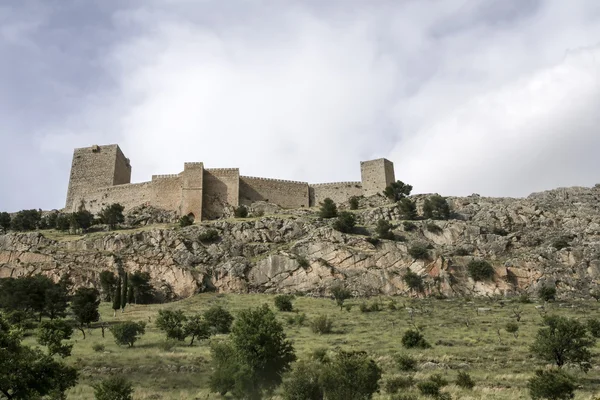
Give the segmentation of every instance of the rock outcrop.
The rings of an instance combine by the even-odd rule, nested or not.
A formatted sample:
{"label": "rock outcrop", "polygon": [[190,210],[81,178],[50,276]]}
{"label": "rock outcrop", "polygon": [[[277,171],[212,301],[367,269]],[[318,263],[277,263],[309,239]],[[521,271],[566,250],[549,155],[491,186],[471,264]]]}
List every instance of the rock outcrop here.
{"label": "rock outcrop", "polygon": [[[183,228],[152,228],[148,225],[134,232],[98,232],[78,238],[66,236],[55,240],[45,237],[44,232],[0,234],[0,278],[40,272],[57,279],[67,271],[77,285],[98,285],[98,274],[104,270],[148,271],[156,288],[167,288],[181,298],[200,291],[243,292],[302,292],[314,295],[327,295],[331,285],[343,283],[357,295],[397,294],[410,292],[402,279],[408,268],[424,278],[426,293],[449,296],[508,295],[535,291],[542,285],[556,286],[560,297],[587,297],[596,289],[600,275],[600,187],[559,189],[531,195],[525,199],[470,197],[448,198],[454,218],[447,221],[411,221],[412,226],[400,220],[401,212],[395,204],[385,204],[381,197],[361,200],[361,209],[355,211],[362,234],[344,234],[331,229],[331,221],[318,219],[316,210],[281,210],[255,207],[262,213],[271,215],[243,220],[219,220]],[[475,282],[467,275],[466,266],[472,259],[485,259],[493,265],[495,272],[494,280]],[[374,227],[380,219],[391,221],[398,240],[370,240],[364,233],[374,233]],[[173,221],[173,215],[137,209],[138,224]],[[429,256],[424,260],[416,260],[409,255],[408,249],[416,244],[428,247]],[[420,208],[426,195],[413,196]],[[217,235],[205,235],[210,230],[216,231]]]}

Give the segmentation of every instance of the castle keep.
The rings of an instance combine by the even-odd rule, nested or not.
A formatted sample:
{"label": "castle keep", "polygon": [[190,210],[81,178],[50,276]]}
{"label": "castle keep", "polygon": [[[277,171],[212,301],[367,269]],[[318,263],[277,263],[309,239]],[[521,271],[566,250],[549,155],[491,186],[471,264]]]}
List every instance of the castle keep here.
{"label": "castle keep", "polygon": [[185,163],[182,173],[171,175],[153,175],[151,181],[131,184],[131,164],[117,145],[96,146],[75,149],[73,159],[65,210],[69,212],[76,211],[81,206],[95,214],[105,206],[114,203],[120,203],[127,209],[146,204],[159,208],[176,211],[183,215],[191,215],[197,219],[214,219],[223,215],[225,206],[249,205],[254,202],[263,201],[274,203],[284,208],[299,208],[317,205],[324,199],[328,197],[339,203],[347,201],[350,196],[370,196],[381,192],[391,183],[395,181],[393,163],[385,158],[361,162],[361,181],[318,184],[311,184],[304,182],[242,176],[237,168],[213,169],[205,168],[202,162]]}

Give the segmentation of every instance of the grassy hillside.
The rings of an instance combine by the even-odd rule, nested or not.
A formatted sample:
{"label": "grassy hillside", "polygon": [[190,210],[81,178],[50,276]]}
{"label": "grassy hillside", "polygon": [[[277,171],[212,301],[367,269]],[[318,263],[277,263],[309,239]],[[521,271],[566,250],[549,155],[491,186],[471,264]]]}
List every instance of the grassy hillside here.
{"label": "grassy hillside", "polygon": [[[453,383],[459,370],[469,371],[476,383],[474,390],[463,390],[451,383],[444,391],[451,392],[452,398],[469,399],[528,399],[526,381],[542,363],[533,358],[528,349],[541,323],[540,303],[526,304],[485,300],[456,299],[452,300],[385,298],[363,300],[369,303],[380,301],[383,307],[383,311],[364,313],[359,310],[362,299],[349,300],[353,309],[341,311],[332,300],[299,296],[293,303],[298,313],[306,313],[307,319],[303,326],[289,325],[286,319],[294,313],[277,312],[295,346],[299,358],[308,357],[316,348],[366,350],[384,370],[383,382],[390,376],[407,374],[398,370],[394,361],[395,354],[409,354],[418,360],[419,368],[414,377],[419,381],[434,373],[440,373]],[[72,356],[66,360],[78,367],[82,373],[79,385],[68,393],[68,399],[94,399],[91,384],[113,373],[125,375],[135,383],[135,399],[217,399],[222,397],[208,392],[206,382],[211,369],[208,341],[198,343],[191,347],[183,343],[171,349],[164,345],[165,337],[153,324],[159,309],[181,309],[189,314],[201,312],[214,304],[223,305],[234,314],[241,309],[267,303],[273,305],[273,296],[253,294],[237,295],[202,294],[179,302],[162,305],[128,306],[125,312],[114,317],[109,303],[103,303],[101,307],[102,320],[108,323],[125,320],[144,321],[148,323],[146,334],[132,349],[117,346],[110,332],[102,339],[101,329],[95,329],[83,340],[79,331],[74,334],[75,344]],[[596,302],[568,302],[545,304],[545,312],[583,319],[600,316]],[[589,399],[600,390],[600,372],[595,368],[586,374],[576,370],[570,371],[578,377],[580,385],[575,399]],[[404,350],[401,345],[402,334],[413,325],[418,325],[433,348],[425,350]],[[309,321],[320,313],[334,318],[334,333],[326,335],[313,334]],[[516,306],[523,310],[518,339],[504,329],[507,322],[515,321],[513,310]],[[102,352],[95,352],[92,347],[102,343],[106,349]],[[374,398],[389,398],[382,385],[381,393]],[[35,346],[35,338],[29,337],[27,343]],[[412,319],[407,307],[414,310]],[[211,340],[220,340],[222,335]]]}

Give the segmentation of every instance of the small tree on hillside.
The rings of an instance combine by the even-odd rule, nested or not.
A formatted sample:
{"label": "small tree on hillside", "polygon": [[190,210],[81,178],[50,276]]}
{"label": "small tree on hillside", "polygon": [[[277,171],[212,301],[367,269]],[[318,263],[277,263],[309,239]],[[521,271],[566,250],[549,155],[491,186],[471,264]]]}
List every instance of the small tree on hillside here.
{"label": "small tree on hillside", "polygon": [[403,183],[403,182],[398,180],[398,181],[392,183],[386,187],[383,193],[387,197],[392,201],[396,202],[410,195],[413,187],[411,185]]}
{"label": "small tree on hillside", "polygon": [[379,238],[384,239],[392,240],[396,237],[395,236],[392,230],[393,227],[391,223],[383,219],[379,219],[377,224],[376,231]]}
{"label": "small tree on hillside", "polygon": [[70,228],[76,231],[80,229],[85,232],[93,225],[94,217],[92,213],[86,210],[81,210],[74,213],[70,214],[69,218],[70,222]]}
{"label": "small tree on hillside", "polygon": [[72,299],[71,308],[76,320],[79,324],[79,329],[82,333],[85,340],[85,335],[84,326],[90,327],[91,323],[99,321],[100,315],[98,309],[100,302],[98,291],[94,288],[82,288],[84,287],[78,289]]}
{"label": "small tree on hillside", "polygon": [[11,224],[11,215],[6,212],[0,212],[0,228],[1,228],[5,231],[6,231],[10,228]]}
{"label": "small tree on hillside", "polygon": [[123,284],[121,294],[121,310],[123,313],[126,306],[128,297],[128,274],[127,272],[123,272]]}
{"label": "small tree on hillside", "polygon": [[357,210],[359,206],[359,198],[356,196],[352,196],[351,198],[350,196],[349,202],[350,210]]}
{"label": "small tree on hillside", "polygon": [[425,218],[428,219],[446,220],[450,218],[450,209],[448,204],[445,198],[437,194],[428,197],[424,202],[423,207],[423,213]]}
{"label": "small tree on hillside", "polygon": [[556,294],[556,288],[554,287],[547,286],[543,286],[539,288],[538,293],[539,298],[543,300],[544,301],[550,301],[555,300]]}
{"label": "small tree on hillside", "polygon": [[246,218],[248,215],[248,208],[243,205],[241,205],[234,210],[234,216],[237,218]]}
{"label": "small tree on hillside", "polygon": [[186,338],[186,333],[184,328],[187,321],[187,319],[182,310],[159,310],[158,316],[156,319],[155,323],[158,328],[166,333],[167,338],[182,341]]}
{"label": "small tree on hillside", "polygon": [[134,390],[132,384],[125,378],[121,376],[114,376],[105,379],[98,384],[93,385],[95,398],[97,400],[133,400],[133,396]]}
{"label": "small tree on hillside", "polygon": [[327,367],[323,371],[322,381],[325,397],[329,400],[368,399],[372,398],[373,394],[379,390],[379,381],[382,375],[382,370],[373,359],[368,358],[367,353],[358,351],[339,351]]}
{"label": "small tree on hillside", "polygon": [[335,218],[337,215],[337,207],[334,201],[330,198],[325,198],[321,204],[320,202],[320,207],[319,216],[322,218]]}
{"label": "small tree on hillside", "polygon": [[492,280],[495,274],[495,271],[492,265],[488,262],[484,260],[471,260],[467,266],[468,273],[474,281]]}
{"label": "small tree on hillside", "polygon": [[116,313],[121,307],[122,283],[121,285],[121,281],[122,282],[120,275],[118,278],[113,297],[113,302],[112,306],[113,312],[113,317],[116,317]]}
{"label": "small tree on hillside", "polygon": [[225,309],[222,306],[216,305],[210,308],[204,312],[203,316],[209,325],[215,329],[217,333],[226,334],[230,332],[231,326],[234,319],[230,312]]}
{"label": "small tree on hillside", "polygon": [[403,280],[409,288],[411,290],[413,290],[419,293],[423,292],[424,290],[423,280],[422,277],[412,271],[411,271],[409,267],[403,277]]}
{"label": "small tree on hillside", "polygon": [[211,328],[207,321],[200,315],[193,315],[187,319],[187,322],[185,323],[184,330],[185,335],[191,337],[190,346],[193,346],[194,340],[197,339],[203,340],[204,339],[208,339],[211,335]]}
{"label": "small tree on hillside", "polygon": [[116,276],[112,271],[104,270],[99,274],[100,281],[100,285],[103,293],[104,301],[111,301],[117,284],[118,280]]}
{"label": "small tree on hillside", "polygon": [[38,210],[32,209],[30,210],[23,210],[18,212],[11,220],[11,229],[15,231],[31,231],[37,229],[41,221],[41,212]]}
{"label": "small tree on hillside", "polygon": [[532,378],[528,382],[528,386],[531,398],[535,400],[539,399],[560,400],[568,400],[574,398],[574,392],[576,388],[576,383],[573,377],[572,377],[562,370],[537,370]]}
{"label": "small tree on hillside", "polygon": [[531,347],[531,351],[537,356],[545,361],[552,362],[560,368],[567,363],[578,364],[584,371],[588,371],[591,367],[590,363],[592,355],[589,349],[595,344],[595,339],[588,336],[586,326],[577,320],[559,316],[546,316],[543,322],[545,327],[538,330],[535,340]]}
{"label": "small tree on hillside", "polygon": [[120,204],[114,203],[110,205],[103,208],[99,213],[100,221],[104,224],[108,225],[111,230],[116,229],[117,225],[124,222],[124,217],[123,213],[124,207]]}
{"label": "small tree on hillside", "polygon": [[110,329],[115,339],[115,342],[119,345],[126,345],[131,348],[134,344],[145,332],[145,322],[137,322],[127,321],[112,326]]}
{"label": "small tree on hillside", "polygon": [[331,293],[338,306],[340,306],[340,310],[343,310],[344,301],[348,299],[352,296],[350,291],[344,287],[340,285],[331,288]]}
{"label": "small tree on hillside", "polygon": [[346,211],[342,211],[338,216],[336,220],[333,224],[333,228],[338,231],[344,233],[350,233],[353,231],[356,224],[356,220],[354,214]]}
{"label": "small tree on hillside", "polygon": [[47,346],[49,355],[53,355],[57,354],[64,358],[70,356],[73,345],[65,344],[62,343],[63,340],[69,340],[73,334],[73,329],[67,321],[63,320],[46,320],[41,323],[38,329],[38,341],[42,346]]}

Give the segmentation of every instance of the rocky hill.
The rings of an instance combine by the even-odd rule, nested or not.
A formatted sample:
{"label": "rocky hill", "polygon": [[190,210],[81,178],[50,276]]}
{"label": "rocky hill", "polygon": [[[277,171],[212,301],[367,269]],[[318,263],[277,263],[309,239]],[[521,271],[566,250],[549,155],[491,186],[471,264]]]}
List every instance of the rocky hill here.
{"label": "rocky hill", "polygon": [[[403,224],[398,207],[379,197],[361,200],[361,207],[356,212],[361,234],[343,234],[331,228],[331,221],[317,218],[317,210],[280,210],[267,204],[256,204],[267,215],[243,220],[218,220],[181,228],[152,225],[153,222],[165,222],[173,217],[156,210],[137,211],[128,220],[146,225],[135,229],[112,232],[99,232],[81,236],[58,235],[45,232],[0,234],[0,277],[40,272],[56,278],[68,271],[77,285],[98,285],[98,274],[104,270],[148,271],[155,286],[183,298],[199,291],[245,292],[302,292],[315,295],[327,295],[331,285],[342,282],[357,295],[396,294],[409,292],[402,278],[408,268],[423,277],[427,294],[460,295],[510,295],[525,292],[533,293],[542,285],[556,286],[559,297],[587,297],[596,290],[600,273],[600,187],[580,188],[576,187],[537,193],[523,199],[481,197],[477,195],[448,199],[454,217],[447,221],[411,221],[416,227]],[[489,281],[475,282],[467,275],[466,266],[472,259],[485,259],[495,267],[495,278]],[[368,241],[368,235],[380,219],[391,221],[400,240]],[[416,244],[427,246],[429,256],[424,260],[415,260],[407,251]],[[412,196],[420,207],[426,195]]]}

